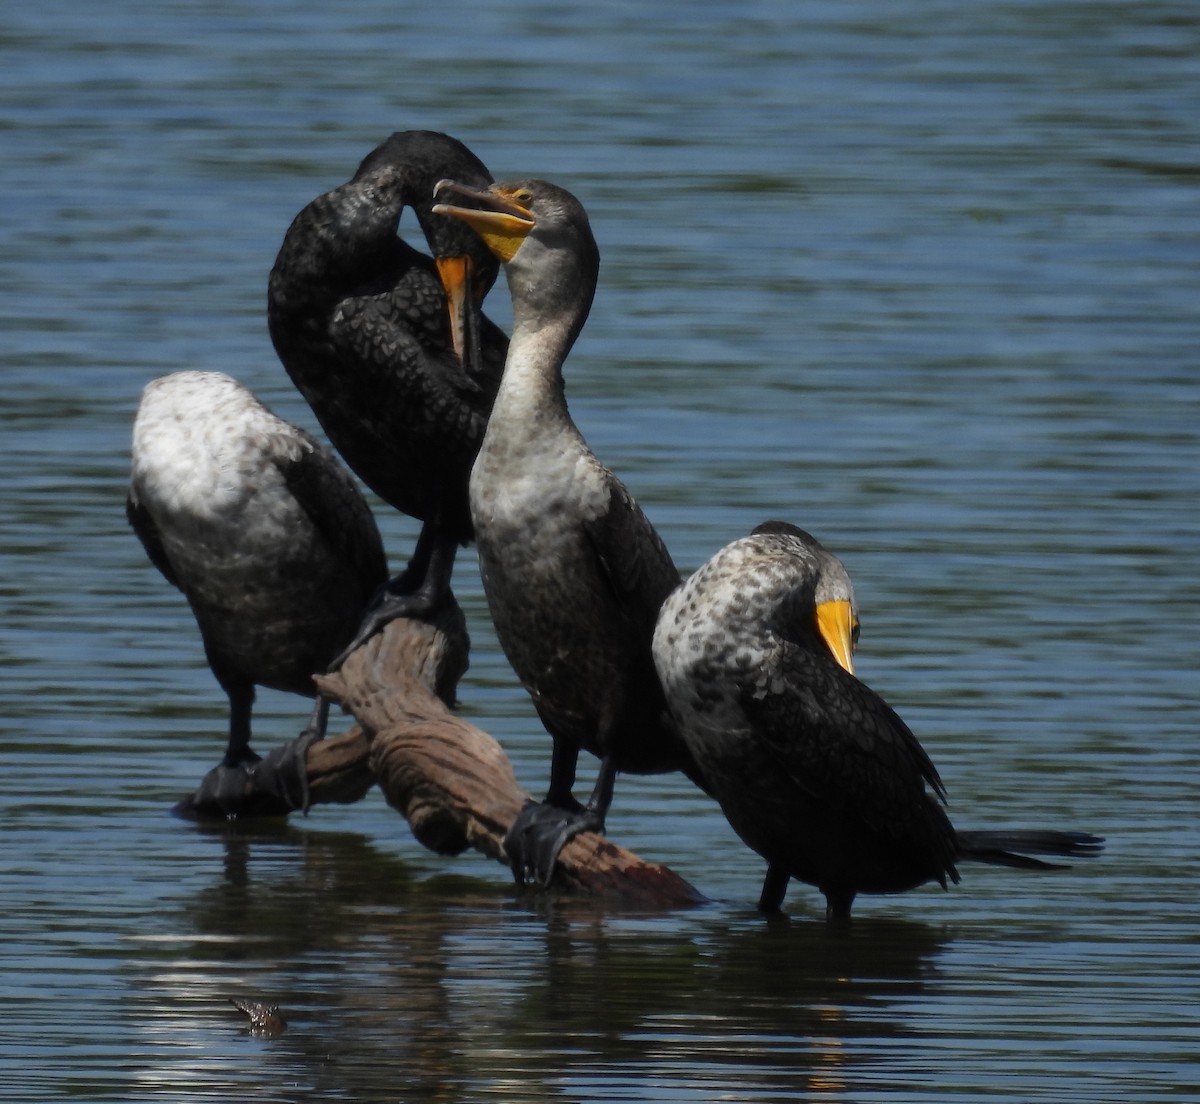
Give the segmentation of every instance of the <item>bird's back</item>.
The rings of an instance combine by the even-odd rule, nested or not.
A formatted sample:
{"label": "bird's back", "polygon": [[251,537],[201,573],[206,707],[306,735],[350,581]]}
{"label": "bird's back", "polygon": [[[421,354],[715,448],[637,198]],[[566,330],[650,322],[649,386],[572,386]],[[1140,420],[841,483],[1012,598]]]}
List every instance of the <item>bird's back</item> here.
{"label": "bird's back", "polygon": [[363,481],[392,506],[421,520],[439,520],[464,541],[472,534],[466,487],[502,372],[508,340],[487,318],[480,320],[482,363],[479,373],[467,373],[453,347],[444,293],[433,261],[395,235],[401,204],[392,211],[371,209],[375,194],[368,181],[356,179],[314,200],[292,221],[269,278],[268,327],[280,360],[339,452]]}
{"label": "bird's back", "polygon": [[732,826],[751,848],[798,879],[836,893],[898,891],[931,880],[956,879],[954,830],[938,802],[942,787],[932,764],[907,726],[871,689],[837,664],[812,628],[781,623],[779,613],[795,601],[796,562],[782,542],[771,535],[734,541],[689,579],[665,604],[655,635],[655,657],[673,715],[706,787],[717,797]]}
{"label": "bird's back", "polygon": [[213,666],[257,684],[311,694],[311,673],[323,668],[352,636],[370,596],[387,576],[381,540],[370,511],[347,471],[309,434],[274,416],[240,385],[220,374],[184,372],[149,383],[135,422],[128,516],[152,560],[189,599]]}

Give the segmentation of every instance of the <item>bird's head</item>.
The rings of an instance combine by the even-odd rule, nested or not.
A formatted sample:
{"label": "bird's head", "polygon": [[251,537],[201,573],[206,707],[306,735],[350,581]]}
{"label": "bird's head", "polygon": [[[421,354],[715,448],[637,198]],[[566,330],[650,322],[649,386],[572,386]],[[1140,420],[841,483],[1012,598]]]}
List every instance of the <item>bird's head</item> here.
{"label": "bird's head", "polygon": [[528,179],[500,182],[483,189],[444,179],[436,185],[434,213],[453,218],[471,227],[505,266],[514,304],[514,322],[529,318],[537,325],[556,315],[569,315],[581,326],[594,295],[599,265],[599,253],[584,206],[567,190],[543,180]]}

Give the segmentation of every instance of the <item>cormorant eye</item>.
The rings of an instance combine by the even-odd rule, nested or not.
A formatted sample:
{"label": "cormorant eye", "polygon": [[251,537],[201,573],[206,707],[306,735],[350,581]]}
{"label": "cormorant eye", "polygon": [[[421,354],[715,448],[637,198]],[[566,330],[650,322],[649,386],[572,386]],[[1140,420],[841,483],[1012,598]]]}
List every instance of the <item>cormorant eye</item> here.
{"label": "cormorant eye", "polygon": [[527,206],[533,201],[533,197],[532,193],[526,190],[518,191],[514,196],[514,199],[521,204]]}

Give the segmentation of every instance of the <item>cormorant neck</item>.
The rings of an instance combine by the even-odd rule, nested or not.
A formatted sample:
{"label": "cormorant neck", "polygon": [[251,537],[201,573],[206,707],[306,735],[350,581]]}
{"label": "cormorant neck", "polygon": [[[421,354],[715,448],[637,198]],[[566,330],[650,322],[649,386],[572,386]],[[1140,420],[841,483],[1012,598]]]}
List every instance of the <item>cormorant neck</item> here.
{"label": "cormorant neck", "polygon": [[521,324],[515,321],[504,371],[496,401],[496,408],[510,408],[536,409],[544,413],[560,409],[566,411],[562,366],[573,343],[576,332],[566,325],[567,319],[548,324]]}
{"label": "cormorant neck", "polygon": [[558,408],[569,423],[564,396],[562,367],[588,316],[597,284],[599,255],[589,237],[583,241],[570,235],[550,234],[545,240],[535,235],[528,236],[505,270],[513,307],[513,330],[496,408],[535,410],[546,416]]}
{"label": "cormorant neck", "polygon": [[506,274],[513,307],[513,342],[519,350],[536,349],[537,357],[547,371],[551,364],[559,371],[589,315],[597,284],[598,254],[592,251],[581,254],[576,250],[557,248],[530,236],[523,244],[517,256],[507,265]]}

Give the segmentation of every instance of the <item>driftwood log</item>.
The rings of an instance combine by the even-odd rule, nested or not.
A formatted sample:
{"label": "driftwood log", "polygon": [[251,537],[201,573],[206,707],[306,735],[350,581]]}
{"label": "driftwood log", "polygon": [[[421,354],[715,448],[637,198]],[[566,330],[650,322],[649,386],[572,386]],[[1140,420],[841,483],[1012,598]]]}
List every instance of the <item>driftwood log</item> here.
{"label": "driftwood log", "polygon": [[[469,644],[462,611],[452,603],[428,622],[396,619],[351,655],[337,673],[316,678],[320,690],[352,713],[358,723],[352,730],[310,746],[306,760],[309,805],[355,802],[378,783],[389,804],[405,816],[417,840],[434,852],[455,856],[470,847],[509,867],[503,837],[530,795],[518,784],[510,761],[495,738],[452,712],[456,687],[467,666]],[[560,854],[554,885],[588,895],[619,897],[627,903],[672,907],[696,904],[705,899],[693,886],[664,866],[648,863],[599,834],[584,833],[571,840]],[[237,815],[286,815],[296,804],[280,796],[274,770],[286,749],[273,751],[247,778],[243,804],[235,811]],[[229,815],[230,810],[207,810],[189,798],[177,808],[183,816]]]}

